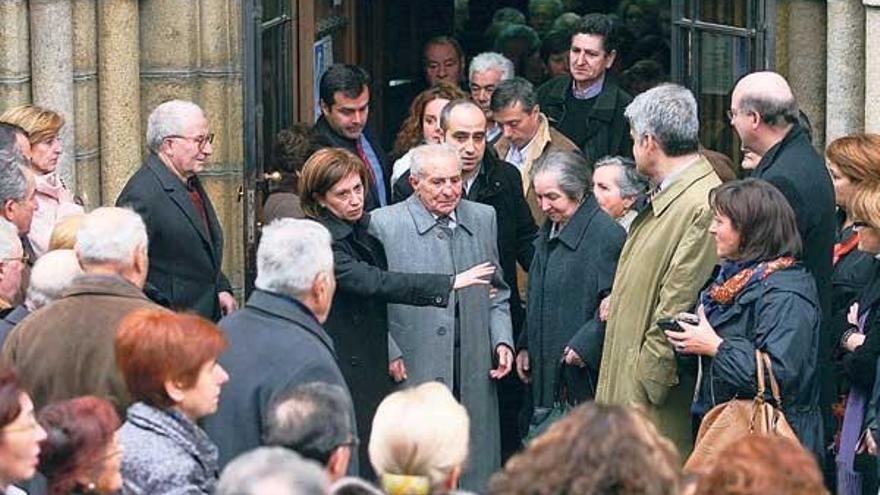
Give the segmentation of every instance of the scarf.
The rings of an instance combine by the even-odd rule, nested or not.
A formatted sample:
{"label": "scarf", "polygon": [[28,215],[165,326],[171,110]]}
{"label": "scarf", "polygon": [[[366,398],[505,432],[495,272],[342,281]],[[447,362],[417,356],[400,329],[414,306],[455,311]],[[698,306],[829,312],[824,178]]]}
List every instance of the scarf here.
{"label": "scarf", "polygon": [[720,271],[715,281],[700,297],[707,317],[718,311],[722,311],[732,304],[743,290],[765,279],[774,272],[788,268],[795,263],[795,258],[786,256],[763,262],[739,262],[727,261],[722,264]]}
{"label": "scarf", "polygon": [[851,236],[834,244],[833,251],[833,266],[836,266],[841,259],[852,251],[858,246],[859,238],[859,233],[854,230]]}

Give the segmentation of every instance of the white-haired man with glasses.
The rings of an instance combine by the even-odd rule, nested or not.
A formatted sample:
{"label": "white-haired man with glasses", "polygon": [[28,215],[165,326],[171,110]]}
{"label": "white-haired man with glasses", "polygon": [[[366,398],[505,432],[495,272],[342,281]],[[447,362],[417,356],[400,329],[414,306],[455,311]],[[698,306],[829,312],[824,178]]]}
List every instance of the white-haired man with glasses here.
{"label": "white-haired man with glasses", "polygon": [[147,124],[146,140],[150,154],[144,163],[129,180],[117,200],[117,205],[131,207],[142,216],[147,226],[150,241],[148,282],[169,300],[172,307],[192,310],[205,317],[216,321],[236,308],[229,281],[221,271],[223,252],[223,233],[212,204],[198,178],[213,152],[213,138],[206,115],[198,105],[189,101],[173,100],[161,104],[150,114]]}

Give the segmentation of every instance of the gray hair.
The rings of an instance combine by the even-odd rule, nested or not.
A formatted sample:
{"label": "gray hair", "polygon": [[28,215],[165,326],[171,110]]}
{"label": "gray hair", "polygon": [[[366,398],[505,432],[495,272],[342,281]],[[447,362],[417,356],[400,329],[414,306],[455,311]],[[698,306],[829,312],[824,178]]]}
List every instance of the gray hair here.
{"label": "gray hair", "polygon": [[273,398],[267,416],[264,445],[284,447],[294,451],[307,458],[325,465],[335,449],[351,441],[354,436],[353,418],[351,416],[352,404],[347,392],[340,386],[322,382],[313,382],[289,387],[279,392]]}
{"label": "gray hair", "polygon": [[136,250],[141,249],[146,253],[148,246],[148,238],[145,224],[142,218],[134,211],[128,208],[114,207],[100,207],[85,215],[81,225],[77,232],[76,241],[74,249],[80,261],[84,266],[90,264],[119,263],[128,266],[132,263]]}
{"label": "gray hair", "polygon": [[462,172],[462,166],[458,152],[455,148],[450,145],[445,143],[439,144],[427,144],[416,147],[412,151],[412,156],[410,174],[420,179],[424,178],[423,169],[427,164],[445,155],[454,158],[459,172]]}
{"label": "gray hair", "polygon": [[189,118],[195,115],[205,116],[204,112],[201,107],[191,101],[181,100],[171,100],[158,105],[150,114],[147,121],[146,142],[149,149],[154,152],[158,151],[166,137],[173,135],[179,135],[183,133]]}
{"label": "gray hair", "polygon": [[32,269],[26,294],[25,305],[29,311],[34,311],[60,298],[64,290],[68,288],[76,277],[84,273],[74,251],[69,249],[62,249],[48,252],[38,258]]}
{"label": "gray hair", "polygon": [[385,495],[382,491],[368,482],[359,478],[353,477],[343,477],[332,484],[330,488],[330,493],[333,495]]}
{"label": "gray hair", "polygon": [[484,72],[491,70],[496,70],[500,72],[501,76],[500,80],[503,81],[510,79],[514,74],[514,67],[513,62],[503,55],[496,52],[484,52],[474,57],[471,62],[469,68],[469,79],[472,79],[475,73]]}
{"label": "gray hair", "polygon": [[537,97],[532,83],[521,77],[515,77],[498,85],[492,95],[491,99],[490,108],[493,112],[497,112],[502,109],[512,106],[519,102],[524,112],[531,112],[538,103]]}
{"label": "gray hair", "polygon": [[751,92],[753,93],[743,95],[740,101],[740,111],[745,112],[755,112],[760,115],[762,121],[766,124],[773,127],[782,126],[799,123],[799,118],[800,114],[797,102],[794,97],[786,99],[777,98],[773,95]]}
{"label": "gray hair", "polygon": [[0,217],[0,259],[11,258],[18,256],[21,251],[21,240],[16,226],[4,218]]}
{"label": "gray hair", "polygon": [[329,488],[329,481],[321,466],[314,462],[304,459],[296,453],[280,447],[260,447],[239,456],[227,465],[219,479],[216,495],[261,495],[269,493],[276,495],[325,495]]}
{"label": "gray hair", "polygon": [[553,173],[556,177],[558,186],[567,197],[574,201],[582,201],[590,191],[592,186],[591,171],[586,160],[581,154],[570,151],[553,151],[536,161],[530,172],[530,179],[533,183],[536,176],[543,173]]}
{"label": "gray hair", "polygon": [[22,155],[16,147],[9,149],[0,149],[0,205],[4,205],[8,200],[17,201],[22,201],[26,199],[28,188],[28,179],[26,169],[26,163]]}
{"label": "gray hair", "polygon": [[696,152],[699,147],[699,124],[696,100],[690,90],[677,84],[663,84],[646,91],[635,97],[625,110],[625,115],[628,119],[636,140],[648,135],[652,135],[667,156],[679,156]]}
{"label": "gray hair", "polygon": [[254,286],[261,290],[294,298],[298,298],[309,291],[317,277],[323,273],[333,278],[333,256],[331,248],[331,236],[326,228],[315,221],[284,218],[273,221],[263,229],[262,236],[257,252],[257,275]]}
{"label": "gray hair", "polygon": [[638,171],[634,161],[628,158],[619,156],[607,156],[598,160],[595,164],[594,171],[602,167],[609,166],[621,167],[616,182],[622,198],[638,198],[646,193],[649,186],[649,182],[647,178]]}

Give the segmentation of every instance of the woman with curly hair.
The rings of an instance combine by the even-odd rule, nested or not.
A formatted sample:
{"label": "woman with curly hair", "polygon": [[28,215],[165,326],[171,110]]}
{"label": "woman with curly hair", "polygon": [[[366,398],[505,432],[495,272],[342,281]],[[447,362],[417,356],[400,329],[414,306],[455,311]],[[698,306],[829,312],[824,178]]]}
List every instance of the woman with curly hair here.
{"label": "woman with curly hair", "polygon": [[502,470],[492,477],[489,487],[489,494],[522,495],[551,495],[560,493],[590,495],[613,493],[619,495],[678,495],[681,482],[678,455],[672,442],[660,435],[652,423],[641,413],[632,408],[599,404],[588,402],[575,409],[567,416],[551,426],[546,433],[533,440],[525,450],[511,458]]}
{"label": "woman with curly hair", "polygon": [[443,108],[449,101],[468,98],[467,94],[455,85],[445,82],[439,82],[433,86],[423,91],[417,95],[410,106],[409,114],[403,123],[395,141],[392,154],[396,159],[393,168],[391,180],[392,185],[410,168],[411,160],[411,150],[420,144],[439,144],[442,140],[442,131],[439,124],[440,114]]}

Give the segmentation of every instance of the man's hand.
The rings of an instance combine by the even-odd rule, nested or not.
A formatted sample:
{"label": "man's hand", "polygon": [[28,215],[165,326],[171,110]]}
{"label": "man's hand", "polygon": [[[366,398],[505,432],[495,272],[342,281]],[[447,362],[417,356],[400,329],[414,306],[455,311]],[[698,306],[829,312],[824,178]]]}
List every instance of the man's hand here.
{"label": "man's hand", "polygon": [[506,344],[499,344],[496,348],[496,352],[498,359],[498,367],[490,371],[490,377],[493,379],[499,380],[507,375],[511,371],[513,364],[513,352]]}
{"label": "man's hand", "polygon": [[403,358],[397,358],[389,363],[389,375],[391,376],[395,383],[400,383],[407,379],[407,373],[405,364]]}
{"label": "man's hand", "polygon": [[569,365],[584,368],[586,364],[575,350],[567,346],[566,346],[563,352],[563,358],[565,363]]}
{"label": "man's hand", "polygon": [[229,292],[218,292],[218,299],[221,310],[221,314],[225,316],[233,312],[237,309],[237,304],[233,295]]}
{"label": "man's hand", "polygon": [[609,295],[602,299],[599,305],[599,309],[598,314],[600,321],[605,322],[607,321],[610,312],[611,300],[611,296]]}
{"label": "man's hand", "polygon": [[523,349],[524,350],[520,350],[516,357],[516,370],[519,377],[525,384],[531,383],[529,354],[527,350]]}

